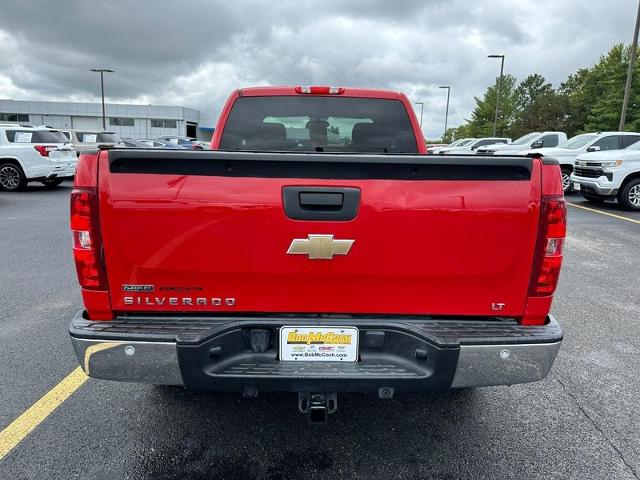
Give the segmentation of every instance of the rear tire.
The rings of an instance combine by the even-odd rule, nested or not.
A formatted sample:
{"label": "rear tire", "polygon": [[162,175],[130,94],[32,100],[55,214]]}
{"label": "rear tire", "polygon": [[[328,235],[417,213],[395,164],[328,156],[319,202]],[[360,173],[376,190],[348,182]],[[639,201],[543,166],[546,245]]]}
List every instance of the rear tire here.
{"label": "rear tire", "polygon": [[640,211],[640,178],[635,178],[626,183],[623,188],[619,191],[618,196],[618,200],[622,207],[628,210]]}
{"label": "rear tire", "polygon": [[7,191],[17,191],[23,189],[27,183],[26,178],[20,167],[14,163],[10,162],[4,162],[0,161],[0,189]]}
{"label": "rear tire", "polygon": [[602,197],[594,195],[583,193],[582,192],[582,196],[588,201],[594,203],[602,203],[607,199],[604,197]]}
{"label": "rear tire", "polygon": [[561,170],[562,180],[562,184],[563,190],[565,195],[572,192],[573,191],[572,184],[570,180],[570,177],[572,173],[572,169],[571,169],[567,167],[562,167]]}
{"label": "rear tire", "polygon": [[52,189],[58,187],[63,181],[63,179],[55,178],[54,179],[44,180],[41,183],[46,187],[50,189]]}

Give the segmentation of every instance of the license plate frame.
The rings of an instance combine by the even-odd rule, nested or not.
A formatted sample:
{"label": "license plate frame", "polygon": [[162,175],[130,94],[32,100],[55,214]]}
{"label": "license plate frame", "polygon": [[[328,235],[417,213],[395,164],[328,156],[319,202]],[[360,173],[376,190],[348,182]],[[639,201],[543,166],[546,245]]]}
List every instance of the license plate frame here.
{"label": "license plate frame", "polygon": [[331,362],[354,363],[358,362],[359,342],[359,329],[352,326],[305,326],[282,326],[279,331],[279,357],[281,362]]}

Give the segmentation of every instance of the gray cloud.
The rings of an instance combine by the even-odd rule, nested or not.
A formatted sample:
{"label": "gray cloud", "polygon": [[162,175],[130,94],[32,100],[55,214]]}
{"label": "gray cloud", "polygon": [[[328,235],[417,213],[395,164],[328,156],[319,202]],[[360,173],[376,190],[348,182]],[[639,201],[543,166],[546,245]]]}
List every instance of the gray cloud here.
{"label": "gray cloud", "polygon": [[117,71],[107,76],[107,96],[110,101],[184,105],[217,112],[232,88],[260,84],[327,84],[391,88],[405,91],[413,101],[425,101],[425,133],[434,138],[443,131],[445,91],[436,88],[441,84],[452,85],[450,125],[460,124],[473,108],[473,95],[480,95],[498,73],[498,63],[485,58],[488,53],[506,53],[505,71],[520,78],[535,71],[557,84],[578,68],[592,64],[616,42],[630,42],[636,7],[626,0],[595,2],[544,0],[535,1],[421,0],[283,1],[266,3],[255,0],[174,2],[166,1],[70,1],[7,2],[0,17],[0,98],[29,99],[97,100],[97,77],[87,69],[104,66]]}

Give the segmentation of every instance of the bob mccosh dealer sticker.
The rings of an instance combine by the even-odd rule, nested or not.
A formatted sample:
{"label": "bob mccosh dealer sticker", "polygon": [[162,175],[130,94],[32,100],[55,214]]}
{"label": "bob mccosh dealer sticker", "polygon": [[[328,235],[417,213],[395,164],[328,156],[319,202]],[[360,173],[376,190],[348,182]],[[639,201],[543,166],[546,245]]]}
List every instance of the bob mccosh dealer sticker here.
{"label": "bob mccosh dealer sticker", "polygon": [[354,362],[358,361],[358,329],[354,327],[305,327],[283,326],[280,330],[280,361],[333,361]]}

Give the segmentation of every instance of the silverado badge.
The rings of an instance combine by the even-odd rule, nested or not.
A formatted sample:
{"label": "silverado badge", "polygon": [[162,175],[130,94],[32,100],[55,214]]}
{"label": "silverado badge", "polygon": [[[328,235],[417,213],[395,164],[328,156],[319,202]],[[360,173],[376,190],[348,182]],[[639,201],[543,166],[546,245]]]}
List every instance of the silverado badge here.
{"label": "silverado badge", "polygon": [[293,239],[287,251],[289,255],[299,254],[308,255],[308,259],[326,259],[331,260],[334,255],[346,255],[349,251],[355,240],[335,240],[333,235],[327,234],[309,234],[307,239]]}

